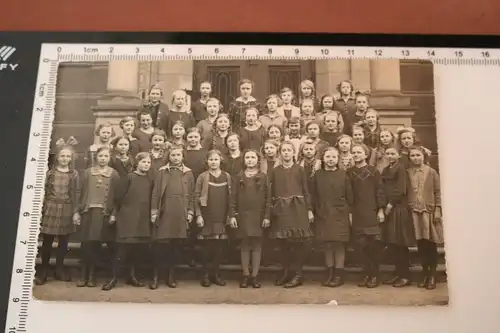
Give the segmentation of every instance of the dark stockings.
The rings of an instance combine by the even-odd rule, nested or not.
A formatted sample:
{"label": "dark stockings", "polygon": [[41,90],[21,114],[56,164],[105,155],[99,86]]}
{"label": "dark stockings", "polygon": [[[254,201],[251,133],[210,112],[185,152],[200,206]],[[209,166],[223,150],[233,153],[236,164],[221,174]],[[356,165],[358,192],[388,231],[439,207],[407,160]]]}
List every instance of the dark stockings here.
{"label": "dark stockings", "polygon": [[[40,269],[38,276],[35,281],[36,284],[40,285],[45,283],[47,278],[49,266],[50,259],[52,250],[52,246],[56,236],[55,235],[43,234],[43,241],[42,246],[40,250],[41,264]],[[70,281],[70,277],[64,270],[64,259],[68,251],[68,235],[58,235],[58,245],[56,255],[56,266],[55,279],[63,281]]]}
{"label": "dark stockings", "polygon": [[431,241],[426,239],[422,239],[417,242],[418,247],[418,251],[422,266],[423,274],[423,281],[419,285],[419,287],[430,289],[434,289],[436,287],[436,283],[435,279],[438,257],[437,249],[437,245]]}
{"label": "dark stockings", "polygon": [[158,288],[158,282],[162,265],[165,262],[168,270],[166,281],[167,286],[173,288],[177,288],[177,282],[175,278],[175,270],[176,266],[180,263],[180,256],[179,252],[182,245],[181,239],[172,239],[167,243],[156,243],[152,244],[153,264],[153,273],[152,280],[150,284],[150,289],[154,289]]}
{"label": "dark stockings", "polygon": [[244,276],[250,276],[250,261],[251,263],[251,273],[253,277],[257,276],[259,272],[262,253],[262,242],[261,238],[253,237],[242,240],[241,247],[241,263]]}
{"label": "dark stockings", "polygon": [[[283,268],[282,276],[276,281],[276,285],[284,285],[289,288],[295,287],[302,284],[303,272],[303,267],[308,255],[310,251],[311,244],[310,240],[306,239],[296,240],[284,239],[280,241],[280,255]],[[296,273],[290,281],[290,268]]]}
{"label": "dark stockings", "polygon": [[396,277],[408,279],[410,278],[409,261],[410,261],[409,256],[410,258],[408,247],[394,244],[389,244],[388,247],[390,257],[392,262],[395,266],[394,276]]}
{"label": "dark stockings", "polygon": [[364,235],[358,240],[360,246],[363,259],[364,273],[364,277],[359,286],[365,286],[371,288],[377,287],[379,284],[379,272],[380,260],[382,249],[382,245],[377,236],[373,235]]}
{"label": "dark stockings", "polygon": [[101,242],[97,241],[86,241],[81,243],[82,256],[81,265],[81,277],[77,284],[78,287],[82,287],[86,286],[91,287],[95,287],[96,283],[95,274],[95,265],[98,259],[101,248]]}
{"label": "dark stockings", "polygon": [[212,282],[223,287],[226,283],[220,278],[219,271],[220,264],[223,253],[223,250],[226,245],[225,240],[213,239],[206,239],[202,241],[203,250],[202,248],[203,274],[201,284],[207,288]]}
{"label": "dark stockings", "polygon": [[343,284],[344,276],[344,271],[345,259],[346,255],[344,243],[340,242],[328,242],[324,244],[325,248],[324,251],[325,259],[325,265],[327,268],[327,275],[326,279],[323,283],[324,286],[333,287],[337,287]]}
{"label": "dark stockings", "polygon": [[109,290],[116,286],[117,281],[120,274],[120,270],[123,264],[126,263],[129,269],[129,273],[127,283],[136,287],[140,287],[145,286],[140,282],[139,282],[136,276],[136,266],[140,263],[141,251],[143,244],[117,243],[114,247],[115,252],[114,255],[112,267],[112,277],[110,281],[103,286],[102,290]]}

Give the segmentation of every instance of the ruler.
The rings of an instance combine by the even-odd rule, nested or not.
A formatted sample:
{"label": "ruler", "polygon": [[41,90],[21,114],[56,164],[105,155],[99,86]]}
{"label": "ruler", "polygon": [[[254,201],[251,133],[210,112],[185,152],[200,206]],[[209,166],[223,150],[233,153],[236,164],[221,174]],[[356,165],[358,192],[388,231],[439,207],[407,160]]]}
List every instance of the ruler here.
{"label": "ruler", "polygon": [[314,46],[238,45],[171,45],[149,44],[43,44],[41,50],[30,132],[20,210],[9,302],[6,325],[6,333],[27,332],[29,305],[32,300],[32,289],[38,240],[39,226],[43,201],[45,177],[49,152],[55,101],[57,73],[60,62],[83,62],[125,60],[155,61],[170,60],[223,60],[240,59],[255,60],[314,59],[318,60],[335,59],[368,59],[372,60],[393,59],[415,59],[432,61],[436,65],[459,66],[500,66],[500,49],[415,48],[397,47]]}

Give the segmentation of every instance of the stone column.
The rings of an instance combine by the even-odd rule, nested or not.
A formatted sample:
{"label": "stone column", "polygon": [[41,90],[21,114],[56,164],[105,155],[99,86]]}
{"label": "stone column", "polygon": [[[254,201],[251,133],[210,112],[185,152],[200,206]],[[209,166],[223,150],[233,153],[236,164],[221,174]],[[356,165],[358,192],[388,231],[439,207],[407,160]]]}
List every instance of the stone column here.
{"label": "stone column", "polygon": [[[171,100],[173,92],[177,90],[185,90],[189,92],[193,90],[193,60],[168,60],[159,62],[159,69],[158,80],[164,93],[164,101],[167,105],[171,105]],[[190,107],[190,99],[188,94],[188,107]]]}
{"label": "stone column", "polygon": [[400,64],[399,60],[394,60],[371,60],[370,63],[371,74],[370,78],[371,86],[373,92],[395,92],[399,93],[401,89],[400,78]]}
{"label": "stone column", "polygon": [[316,60],[316,95],[319,97],[325,94],[329,93],[334,95],[338,93],[336,89],[337,85],[343,80],[347,80],[351,79],[350,66],[350,60]]}
{"label": "stone column", "polygon": [[102,97],[92,109],[93,113],[96,118],[96,127],[100,124],[110,122],[113,126],[117,135],[121,135],[122,131],[119,128],[119,123],[122,118],[126,116],[135,116],[141,107],[142,103],[138,95],[138,71],[139,65],[137,61],[123,61],[110,61],[108,64],[108,71],[107,94]]}
{"label": "stone column", "polygon": [[351,60],[351,79],[355,89],[363,92],[371,90],[371,82],[370,75],[371,77],[370,64],[370,60]]}

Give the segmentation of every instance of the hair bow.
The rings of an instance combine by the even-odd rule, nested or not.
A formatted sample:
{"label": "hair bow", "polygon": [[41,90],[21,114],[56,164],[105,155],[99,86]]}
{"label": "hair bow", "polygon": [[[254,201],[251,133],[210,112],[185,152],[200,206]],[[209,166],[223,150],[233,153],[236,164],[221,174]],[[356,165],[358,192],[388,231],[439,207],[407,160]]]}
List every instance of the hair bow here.
{"label": "hair bow", "polygon": [[56,146],[56,147],[60,148],[66,146],[74,146],[78,144],[78,141],[72,136],[70,136],[66,142],[63,138],[58,139],[55,144]]}
{"label": "hair bow", "polygon": [[398,135],[402,133],[403,132],[409,132],[414,133],[416,132],[414,128],[410,127],[398,127],[396,130],[396,132]]}
{"label": "hair bow", "polygon": [[371,94],[372,93],[368,90],[362,91],[358,90],[357,89],[354,93],[355,96],[360,95],[365,95],[370,96]]}

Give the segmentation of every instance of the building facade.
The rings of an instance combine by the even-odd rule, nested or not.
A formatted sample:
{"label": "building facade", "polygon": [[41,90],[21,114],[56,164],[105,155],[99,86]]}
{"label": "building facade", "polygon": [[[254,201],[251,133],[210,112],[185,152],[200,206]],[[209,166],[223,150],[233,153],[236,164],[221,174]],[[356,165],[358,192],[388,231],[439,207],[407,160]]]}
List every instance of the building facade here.
{"label": "building facade", "polygon": [[414,126],[424,145],[437,154],[437,145],[435,119],[433,70],[431,62],[414,60],[248,60],[212,61],[171,60],[149,62],[133,61],[122,61],[82,63],[62,63],[59,69],[56,102],[56,110],[52,143],[61,137],[67,138],[72,135],[78,140],[77,153],[83,154],[86,148],[92,144],[95,139],[93,132],[97,124],[108,121],[117,126],[120,119],[128,115],[134,115],[142,104],[150,85],[159,82],[165,94],[164,100],[169,105],[172,92],[179,89],[185,89],[195,100],[198,96],[199,83],[205,80],[212,82],[213,94],[227,107],[230,101],[239,95],[237,83],[241,78],[248,78],[256,82],[253,95],[262,102],[267,95],[278,92],[283,87],[290,87],[298,94],[300,81],[310,79],[315,83],[317,96],[329,93],[337,93],[337,84],[344,79],[351,80],[357,90],[371,92],[371,105],[380,112],[382,125],[394,129],[400,126]]}

